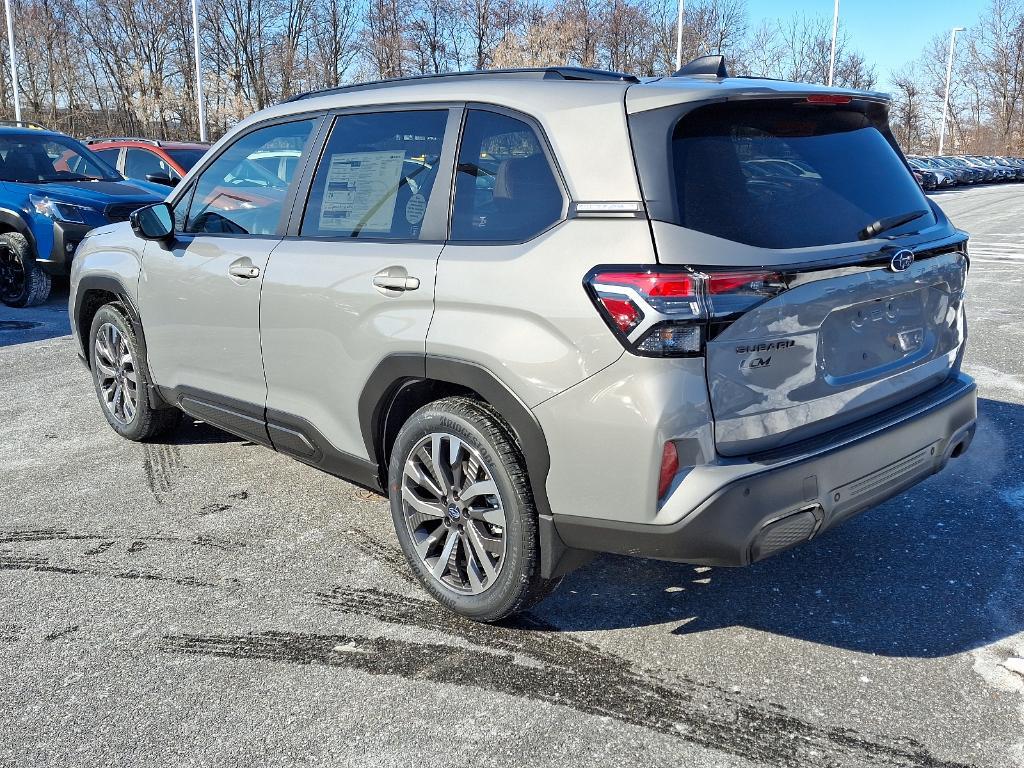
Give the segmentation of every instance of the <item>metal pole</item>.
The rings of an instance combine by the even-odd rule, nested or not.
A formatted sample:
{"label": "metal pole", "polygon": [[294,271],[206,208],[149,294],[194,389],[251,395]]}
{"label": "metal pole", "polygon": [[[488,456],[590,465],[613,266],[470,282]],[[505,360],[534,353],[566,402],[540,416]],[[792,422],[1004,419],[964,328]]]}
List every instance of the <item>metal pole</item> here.
{"label": "metal pole", "polygon": [[832,30],[830,60],[828,82],[828,86],[833,86],[835,65],[837,36],[838,30],[840,0],[835,0],[834,7],[834,14]]}
{"label": "metal pole", "polygon": [[964,27],[954,27],[951,31],[951,37],[947,68],[943,106],[943,112],[940,127],[940,132],[938,150],[939,155],[943,155],[944,137],[948,111],[950,83],[953,64],[956,35],[958,31],[964,31]]}
{"label": "metal pole", "polygon": [[15,114],[16,121],[21,122],[22,118],[18,81],[16,51],[15,46],[12,15],[11,8],[11,0],[5,0],[6,18],[6,22],[9,47],[9,53]]}
{"label": "metal pole", "polygon": [[192,0],[192,21],[193,25],[196,83],[197,112],[199,128],[200,141],[207,142],[207,134],[202,75],[200,59],[200,41],[198,15],[198,0]]}
{"label": "metal pole", "polygon": [[678,0],[677,33],[676,62],[676,70],[678,71],[682,66],[682,28],[684,16],[684,0]]}

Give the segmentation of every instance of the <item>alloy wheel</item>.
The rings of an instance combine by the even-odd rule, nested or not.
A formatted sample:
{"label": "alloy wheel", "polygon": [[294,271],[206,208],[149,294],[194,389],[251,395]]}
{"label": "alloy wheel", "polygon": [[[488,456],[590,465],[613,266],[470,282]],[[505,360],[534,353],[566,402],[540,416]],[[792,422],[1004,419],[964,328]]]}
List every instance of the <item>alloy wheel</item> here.
{"label": "alloy wheel", "polygon": [[95,365],[98,383],[104,404],[109,414],[119,423],[126,426],[135,418],[138,402],[138,384],[137,371],[131,351],[126,338],[113,323],[104,323],[98,329],[95,342]]}
{"label": "alloy wheel", "polygon": [[433,578],[448,589],[460,594],[480,594],[492,586],[500,573],[504,560],[506,520],[503,504],[492,474],[477,450],[458,437],[447,433],[433,433],[418,440],[405,461],[402,483],[402,506],[405,523],[418,556]]}
{"label": "alloy wheel", "polygon": [[0,248],[0,300],[8,303],[16,300],[23,294],[27,277],[20,256],[10,248],[5,246]]}

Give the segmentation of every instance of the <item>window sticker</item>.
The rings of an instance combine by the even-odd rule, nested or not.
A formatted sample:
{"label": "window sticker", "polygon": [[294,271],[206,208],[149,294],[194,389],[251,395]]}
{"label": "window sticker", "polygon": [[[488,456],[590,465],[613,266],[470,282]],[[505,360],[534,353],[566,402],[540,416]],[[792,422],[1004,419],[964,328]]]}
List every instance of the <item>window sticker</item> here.
{"label": "window sticker", "polygon": [[417,193],[410,197],[406,205],[405,212],[406,219],[410,224],[415,225],[420,223],[424,217],[426,209],[426,199],[422,194]]}
{"label": "window sticker", "polygon": [[334,154],[331,158],[321,208],[319,226],[321,230],[360,233],[387,232],[391,230],[405,155],[404,151],[363,152]]}

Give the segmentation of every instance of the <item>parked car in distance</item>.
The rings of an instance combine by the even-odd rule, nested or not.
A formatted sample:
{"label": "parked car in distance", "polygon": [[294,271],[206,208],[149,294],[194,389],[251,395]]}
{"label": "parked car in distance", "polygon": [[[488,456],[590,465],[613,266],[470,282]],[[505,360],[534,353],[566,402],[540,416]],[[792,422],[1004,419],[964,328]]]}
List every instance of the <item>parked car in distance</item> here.
{"label": "parked car in distance", "polygon": [[982,183],[987,180],[988,176],[984,171],[975,168],[963,162],[958,162],[951,158],[945,157],[932,157],[928,159],[930,162],[948,170],[955,174],[958,184],[973,184]]}
{"label": "parked car in distance", "polygon": [[91,138],[86,142],[93,151],[127,178],[147,181],[169,187],[174,187],[205,154],[210,145],[196,142],[176,142],[139,138],[125,137],[121,138]]}
{"label": "parked car in distance", "polygon": [[[72,329],[105,420],[123,438],[143,441],[174,428],[183,412],[388,496],[397,538],[416,578],[443,606],[477,621],[496,621],[534,604],[597,551],[717,566],[744,566],[805,542],[939,471],[970,446],[976,423],[976,386],[960,369],[966,341],[967,237],[925,196],[890,138],[885,94],[728,76],[718,56],[697,60],[672,77],[644,81],[621,73],[565,68],[460,73],[363,84],[308,94],[258,113],[236,126],[168,198],[87,236],[74,262],[69,307]],[[299,162],[267,169],[265,152],[295,151]]]}
{"label": "parked car in distance", "polygon": [[908,162],[912,169],[924,175],[931,175],[931,180],[926,179],[922,186],[926,189],[948,189],[956,186],[958,182],[956,175],[953,170],[936,164],[929,163],[927,159],[916,157],[909,157]]}
{"label": "parked car in distance", "polygon": [[127,221],[132,210],[162,199],[142,184],[130,183],[85,146],[69,136],[37,128],[0,126],[0,301],[11,307],[31,306],[45,301],[50,292],[51,276],[67,276],[76,247],[90,229],[113,222]]}
{"label": "parked car in distance", "polygon": [[933,172],[912,168],[912,174],[919,184],[924,190],[935,190],[938,186],[937,176]]}

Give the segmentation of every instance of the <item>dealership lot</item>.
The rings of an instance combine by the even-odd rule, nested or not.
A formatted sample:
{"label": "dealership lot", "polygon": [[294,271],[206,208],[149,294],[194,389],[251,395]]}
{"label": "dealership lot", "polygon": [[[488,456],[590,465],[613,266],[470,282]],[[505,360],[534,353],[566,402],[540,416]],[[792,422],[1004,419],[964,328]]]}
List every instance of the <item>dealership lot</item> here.
{"label": "dealership lot", "polygon": [[1024,676],[1010,670],[1024,653],[1024,315],[1020,275],[1024,264],[1024,189],[1006,185],[940,192],[934,197],[972,238],[968,370],[980,383],[980,428],[972,450],[940,475],[808,545],[745,570],[712,569],[604,556],[569,577],[554,596],[516,625],[487,628],[443,614],[412,582],[398,549],[385,500],[198,423],[183,429],[172,444],[128,444],[107,428],[67,334],[66,289],[37,310],[0,310],[0,500],[0,765],[410,765],[541,765],[1003,766],[1024,765]]}

